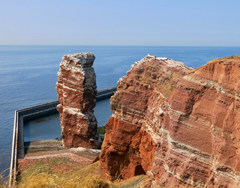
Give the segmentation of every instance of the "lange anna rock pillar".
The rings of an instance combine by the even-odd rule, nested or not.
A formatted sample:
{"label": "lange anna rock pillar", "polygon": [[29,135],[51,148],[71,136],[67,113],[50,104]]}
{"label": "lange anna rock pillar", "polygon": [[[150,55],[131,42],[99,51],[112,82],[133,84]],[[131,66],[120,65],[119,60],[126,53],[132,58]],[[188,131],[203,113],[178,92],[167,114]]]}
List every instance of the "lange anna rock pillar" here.
{"label": "lange anna rock pillar", "polygon": [[77,147],[96,148],[100,148],[101,144],[101,140],[97,132],[97,121],[93,109],[95,107],[96,103],[97,88],[96,83],[96,77],[94,69],[92,67],[95,57],[92,53],[87,52],[85,53],[79,53],[67,55],[64,55],[60,64],[60,69],[58,73],[58,80],[56,84],[56,89],[58,94],[58,98],[60,103],[57,107],[58,112],[59,110],[61,124],[63,145],[66,147]]}

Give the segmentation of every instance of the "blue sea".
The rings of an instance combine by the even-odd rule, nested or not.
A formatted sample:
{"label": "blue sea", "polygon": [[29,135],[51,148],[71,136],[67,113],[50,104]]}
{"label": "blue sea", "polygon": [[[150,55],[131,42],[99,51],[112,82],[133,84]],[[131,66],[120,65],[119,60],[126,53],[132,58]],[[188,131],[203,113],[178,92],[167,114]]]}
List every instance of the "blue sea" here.
{"label": "blue sea", "polygon": [[[0,46],[0,134],[0,172],[9,167],[10,161],[10,156],[14,116],[14,111],[20,109],[29,107],[52,101],[57,100],[57,93],[55,88],[57,79],[57,74],[63,55],[81,52],[91,52],[95,54],[96,58],[93,66],[97,76],[97,84],[98,90],[115,86],[119,78],[125,75],[130,68],[132,64],[149,54],[159,57],[167,57],[177,61],[180,61],[191,67],[195,68],[204,65],[210,60],[220,57],[240,54],[240,47],[168,47],[146,46]],[[105,105],[108,109],[98,110],[100,114],[98,121],[104,124],[104,121],[100,118],[109,119],[109,101],[105,101]],[[42,132],[46,131],[45,128]]]}

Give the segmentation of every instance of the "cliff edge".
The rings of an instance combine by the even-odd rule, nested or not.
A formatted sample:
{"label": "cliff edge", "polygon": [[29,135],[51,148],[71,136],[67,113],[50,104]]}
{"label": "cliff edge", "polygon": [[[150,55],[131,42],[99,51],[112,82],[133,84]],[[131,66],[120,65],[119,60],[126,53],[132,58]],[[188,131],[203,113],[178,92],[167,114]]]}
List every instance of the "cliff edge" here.
{"label": "cliff edge", "polygon": [[240,101],[240,56],[233,56],[214,60],[199,68],[194,70],[181,63],[165,58],[158,58],[150,55],[135,63],[125,77],[121,78],[118,82],[117,91],[111,99],[111,109],[113,113],[106,125],[106,133],[100,156],[101,165],[106,174],[112,179],[117,178],[121,178],[126,179],[133,176],[141,174],[147,174],[153,177],[152,186],[164,185],[176,187],[185,187],[189,185],[201,187],[238,187],[240,183],[239,175],[240,175]]}
{"label": "cliff edge", "polygon": [[239,174],[240,176],[240,157],[239,153],[240,149],[240,100],[239,96],[240,92],[240,56],[233,56],[226,58],[220,58],[209,62],[205,65],[191,72],[180,80],[176,87],[171,94],[167,101],[168,105],[168,112],[165,116],[161,129],[162,129],[155,154],[155,159],[153,167],[153,173],[157,184],[178,185],[185,184],[202,187],[239,187],[240,183]]}
{"label": "cliff edge", "polygon": [[182,76],[192,69],[180,62],[178,62],[165,58],[158,58],[150,55],[135,63],[127,73],[126,77],[120,78],[117,85],[117,91],[110,101],[111,105],[111,110],[113,113],[105,127],[106,131],[104,142],[102,146],[102,151],[100,155],[100,159],[101,165],[106,174],[112,179],[117,178],[121,178],[126,179],[134,176],[151,172],[155,158],[154,155],[160,135],[159,130],[163,121],[165,112],[167,108],[165,102]]}

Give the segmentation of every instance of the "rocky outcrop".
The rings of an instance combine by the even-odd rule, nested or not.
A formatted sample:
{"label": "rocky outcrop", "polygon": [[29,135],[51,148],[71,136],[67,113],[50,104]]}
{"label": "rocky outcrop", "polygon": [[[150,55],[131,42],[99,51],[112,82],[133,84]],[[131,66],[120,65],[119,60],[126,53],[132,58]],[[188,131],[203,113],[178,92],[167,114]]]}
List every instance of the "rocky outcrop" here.
{"label": "rocky outcrop", "polygon": [[154,185],[163,184],[175,186],[185,187],[185,184],[201,187],[226,187],[237,188],[240,184],[240,103],[240,57],[234,57],[216,59],[197,69],[184,76],[173,91],[167,101],[168,110],[161,125],[160,137],[155,154],[153,173],[156,180]]}
{"label": "rocky outcrop", "polygon": [[149,55],[140,61],[135,63],[125,77],[119,79],[117,86],[117,91],[110,101],[113,114],[105,126],[106,133],[100,157],[101,166],[105,172],[111,179],[118,178],[126,179],[133,176],[142,174],[151,173],[153,163],[155,159],[154,154],[158,141],[160,138],[159,130],[163,121],[167,107],[165,103],[167,98],[168,98],[182,76],[191,69],[180,62],[178,62],[165,58],[158,58]]}
{"label": "rocky outcrop", "polygon": [[171,187],[185,187],[189,186],[204,187],[222,187],[237,188],[240,184],[240,57],[238,56],[217,59],[209,62],[204,66],[194,70],[179,62],[167,59],[160,59],[153,56],[147,56],[133,66],[126,76],[122,78],[118,81],[118,90],[111,99],[111,109],[113,114],[106,125],[106,134],[100,157],[100,161],[103,169],[107,175],[112,178],[121,178],[126,179],[133,176],[146,173],[153,176],[152,186],[164,185]]}
{"label": "rocky outcrop", "polygon": [[96,104],[96,97],[97,93],[96,86],[96,77],[94,69],[92,67],[95,57],[92,53],[87,52],[85,53],[80,53],[68,55],[63,55],[63,60],[60,64],[60,69],[58,73],[58,80],[56,86],[58,97],[60,104],[56,107],[60,114],[63,144],[66,147],[75,147],[98,148],[101,146],[101,140],[97,132],[97,121],[94,115],[93,109]]}

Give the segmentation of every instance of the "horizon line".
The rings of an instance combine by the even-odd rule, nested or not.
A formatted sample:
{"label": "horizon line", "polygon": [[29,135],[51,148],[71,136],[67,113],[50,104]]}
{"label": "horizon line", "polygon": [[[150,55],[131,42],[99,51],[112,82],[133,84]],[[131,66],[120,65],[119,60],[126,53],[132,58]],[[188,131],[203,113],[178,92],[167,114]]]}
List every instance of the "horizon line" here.
{"label": "horizon line", "polygon": [[212,45],[207,46],[201,45],[197,46],[189,45],[51,45],[43,44],[45,45],[39,44],[40,45],[36,44],[20,44],[22,45],[18,44],[0,44],[0,46],[107,46],[105,47],[109,46],[109,47],[111,46],[122,47],[120,46],[125,47],[240,47],[240,46],[210,46]]}

